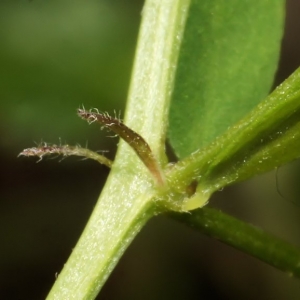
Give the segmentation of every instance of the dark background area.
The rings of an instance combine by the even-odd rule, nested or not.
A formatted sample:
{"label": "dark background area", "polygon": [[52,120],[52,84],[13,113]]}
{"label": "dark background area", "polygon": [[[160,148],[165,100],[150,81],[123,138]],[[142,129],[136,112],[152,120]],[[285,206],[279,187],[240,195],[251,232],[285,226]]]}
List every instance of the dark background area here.
{"label": "dark background area", "polygon": [[[101,132],[99,126],[89,126],[76,116],[76,109],[82,105],[87,108],[96,107],[104,111],[124,111],[125,102],[130,76],[143,1],[139,0],[66,1],[26,0],[2,1],[0,3],[0,99],[1,103],[0,122],[1,162],[0,235],[0,299],[44,299],[80,235],[97,199],[108,173],[108,169],[94,162],[77,158],[57,159],[45,159],[37,164],[35,158],[16,157],[20,151],[42,141],[57,143],[80,144],[94,150],[109,150],[108,156],[113,159],[118,139],[107,138],[107,132]],[[257,260],[162,216],[150,221],[128,249],[97,299],[165,300],[200,299],[300,299],[300,285],[298,280]],[[230,214],[260,227],[300,247],[300,191],[299,187],[300,163],[296,161],[275,171],[231,187],[215,195],[209,205],[220,208]],[[300,65],[300,2],[289,0],[287,6],[287,20],[280,64],[276,80],[277,85]],[[276,175],[281,195],[277,192]]]}

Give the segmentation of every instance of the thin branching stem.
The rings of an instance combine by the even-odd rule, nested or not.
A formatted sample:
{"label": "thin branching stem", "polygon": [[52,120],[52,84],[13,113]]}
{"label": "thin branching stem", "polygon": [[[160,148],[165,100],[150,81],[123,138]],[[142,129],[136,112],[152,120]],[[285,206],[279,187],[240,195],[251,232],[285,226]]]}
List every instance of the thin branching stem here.
{"label": "thin branching stem", "polygon": [[246,223],[215,209],[205,207],[187,214],[171,213],[170,215],[177,220],[184,223],[193,228],[207,235],[215,238],[227,244],[267,263],[291,275],[291,276],[300,277],[300,249],[256,227]]}

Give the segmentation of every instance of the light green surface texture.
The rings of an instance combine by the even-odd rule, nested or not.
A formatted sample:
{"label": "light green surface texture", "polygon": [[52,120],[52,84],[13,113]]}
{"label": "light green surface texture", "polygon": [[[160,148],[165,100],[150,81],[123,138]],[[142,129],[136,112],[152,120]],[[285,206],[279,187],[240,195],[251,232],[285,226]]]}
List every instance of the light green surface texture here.
{"label": "light green surface texture", "polygon": [[284,1],[280,0],[251,1],[227,0],[212,1],[208,0],[192,0],[180,54],[172,99],[169,121],[169,137],[172,147],[179,158],[184,157],[196,150],[205,146],[248,112],[269,93],[277,66],[284,21]]}

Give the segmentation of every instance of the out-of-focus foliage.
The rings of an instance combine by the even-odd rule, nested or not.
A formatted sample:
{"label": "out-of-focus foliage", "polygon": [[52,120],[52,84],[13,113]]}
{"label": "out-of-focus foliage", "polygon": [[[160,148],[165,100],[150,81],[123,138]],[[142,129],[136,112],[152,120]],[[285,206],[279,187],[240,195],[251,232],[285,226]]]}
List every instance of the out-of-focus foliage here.
{"label": "out-of-focus foliage", "polygon": [[69,158],[60,163],[59,159],[51,160],[43,159],[42,163],[36,164],[36,159],[16,158],[24,148],[35,146],[34,142],[46,141],[52,143],[66,142],[74,145],[78,143],[85,147],[86,142],[92,150],[110,150],[105,154],[112,158],[117,141],[106,137],[112,133],[99,131],[100,126],[90,126],[77,117],[76,109],[83,104],[87,109],[94,107],[111,112],[124,109],[142,7],[142,1],[102,0],[81,1],[77,0],[2,0],[0,4],[0,139],[1,154],[0,221],[1,252],[0,259],[0,299],[44,299],[55,279],[55,274],[65,262],[76,242],[91,212],[108,172],[107,168],[90,161],[83,161],[79,158]]}
{"label": "out-of-focus foliage", "polygon": [[38,142],[42,138],[50,142],[58,142],[58,137],[69,142],[84,142],[91,136],[90,132],[99,133],[90,129],[77,118],[76,109],[83,104],[87,108],[96,107],[100,109],[109,111],[122,109],[125,102],[133,57],[136,35],[138,28],[140,4],[117,1],[44,1],[0,1],[0,37],[1,43],[0,52],[1,78],[0,82],[1,120],[1,145],[8,147],[18,144],[22,140],[27,143]]}

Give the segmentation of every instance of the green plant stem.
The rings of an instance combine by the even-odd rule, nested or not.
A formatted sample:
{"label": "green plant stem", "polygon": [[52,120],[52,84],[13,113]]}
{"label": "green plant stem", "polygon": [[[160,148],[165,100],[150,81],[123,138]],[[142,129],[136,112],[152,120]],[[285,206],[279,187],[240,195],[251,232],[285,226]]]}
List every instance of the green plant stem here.
{"label": "green plant stem", "polygon": [[184,223],[193,228],[202,232],[207,235],[215,238],[223,242],[255,257],[281,270],[286,272],[292,276],[300,277],[300,249],[265,232],[260,229],[236,219],[224,213],[212,208],[202,208],[190,213],[183,214],[175,213],[171,213],[172,217]]}
{"label": "green plant stem", "polygon": [[178,189],[184,189],[190,182],[195,181],[199,182],[198,190],[199,194],[207,195],[203,198],[209,198],[212,193],[225,186],[235,182],[245,180],[254,176],[271,170],[283,164],[291,161],[299,157],[300,131],[300,67],[285,81],[279,86],[262,102],[239,122],[235,124],[206,148],[195,152],[177,163],[170,171],[169,177],[170,185],[174,182],[178,182]]}
{"label": "green plant stem", "polygon": [[[157,212],[153,201],[156,191],[156,185],[150,173],[131,148],[126,142],[120,141],[116,158],[106,184],[90,219],[82,235],[49,294],[47,299],[94,299],[98,293],[121,256],[132,240],[149,218]],[[167,0],[161,1],[147,0],[142,13],[142,22],[126,112],[124,123],[142,136],[150,146],[159,164],[163,166],[166,162],[165,153],[165,141],[168,110],[181,38],[184,28],[189,0]]]}

